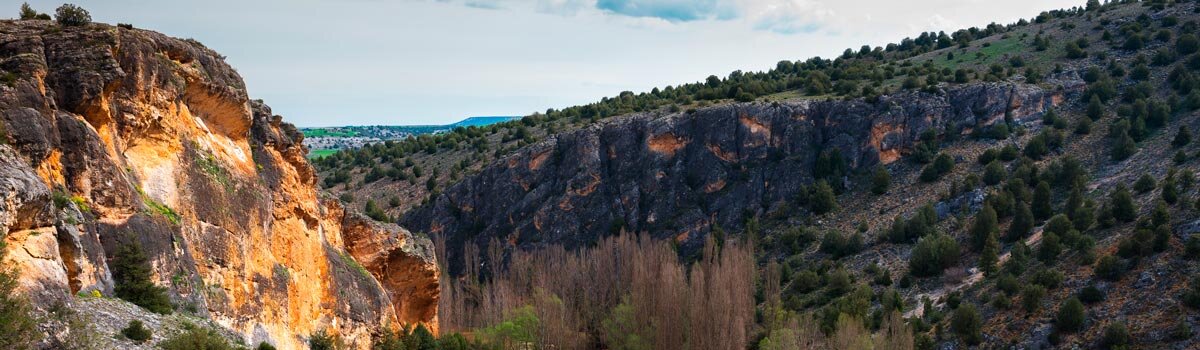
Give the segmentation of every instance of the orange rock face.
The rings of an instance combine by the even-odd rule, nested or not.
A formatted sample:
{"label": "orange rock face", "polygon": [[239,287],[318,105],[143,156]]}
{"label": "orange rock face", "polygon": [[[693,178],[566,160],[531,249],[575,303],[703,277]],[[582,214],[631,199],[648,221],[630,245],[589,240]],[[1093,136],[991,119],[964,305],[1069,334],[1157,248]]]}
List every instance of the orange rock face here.
{"label": "orange rock face", "polygon": [[9,244],[10,256],[22,274],[22,289],[43,306],[93,289],[111,297],[114,284],[106,262],[119,245],[137,242],[147,251],[158,284],[169,288],[172,300],[180,308],[204,315],[244,336],[249,344],[267,341],[283,348],[301,348],[310,333],[326,330],[361,348],[369,346],[370,334],[380,327],[397,323],[425,323],[436,329],[439,274],[429,239],[392,225],[377,224],[320,195],[299,133],[259,101],[250,100],[240,76],[219,55],[196,42],[175,39],[153,32],[98,25],[48,30],[48,21],[0,21],[0,60],[15,62],[17,82],[0,88],[0,135],[6,142],[0,145],[0,185],[7,185],[0,206],[0,234]]}

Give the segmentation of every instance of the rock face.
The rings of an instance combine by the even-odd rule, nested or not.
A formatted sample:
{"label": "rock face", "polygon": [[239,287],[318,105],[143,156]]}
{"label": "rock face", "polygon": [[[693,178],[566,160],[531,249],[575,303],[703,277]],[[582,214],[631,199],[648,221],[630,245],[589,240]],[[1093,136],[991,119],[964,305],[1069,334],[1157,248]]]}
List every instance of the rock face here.
{"label": "rock face", "polygon": [[123,29],[100,24],[63,28],[49,21],[0,21],[0,73],[10,78],[0,85],[0,234],[8,243],[9,257],[21,272],[22,289],[42,307],[92,289],[111,296],[114,284],[106,263],[119,245],[139,242],[150,257],[157,284],[169,287],[172,299],[181,308],[207,317],[245,337],[250,344],[266,341],[287,348],[299,347],[311,332],[327,329],[360,346],[369,345],[369,332],[391,322],[436,324],[438,272],[429,240],[393,226],[376,225],[343,209],[336,201],[320,197],[299,133],[260,101],[250,100],[240,76],[218,54],[194,41],[174,39],[151,31]]}
{"label": "rock face", "polygon": [[1020,123],[1037,117],[1063,98],[1061,91],[1047,91],[1029,84],[974,84],[935,93],[905,93],[881,98],[877,101],[802,101],[777,104],[755,103],[728,105],[669,115],[636,115],[598,124],[576,132],[559,135],[492,164],[477,175],[451,187],[433,201],[404,215],[402,224],[414,230],[445,236],[451,271],[461,268],[458,254],[467,241],[483,245],[494,238],[516,248],[555,243],[574,248],[595,241],[597,237],[621,229],[674,239],[685,249],[698,247],[714,225],[738,230],[748,214],[789,208],[805,185],[813,183],[812,167],[821,150],[837,148],[852,169],[894,162],[910,151],[925,130],[963,133],[1004,120],[1006,113]]}

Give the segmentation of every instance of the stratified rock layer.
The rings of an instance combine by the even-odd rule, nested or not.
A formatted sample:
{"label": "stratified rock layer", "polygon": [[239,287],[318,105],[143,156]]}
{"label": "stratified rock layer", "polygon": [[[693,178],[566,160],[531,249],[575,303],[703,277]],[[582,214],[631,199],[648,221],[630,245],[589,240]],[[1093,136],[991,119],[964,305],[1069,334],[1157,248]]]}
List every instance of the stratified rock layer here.
{"label": "stratified rock layer", "polygon": [[638,115],[596,124],[575,132],[558,135],[497,162],[447,190],[433,201],[406,214],[401,222],[411,229],[445,236],[451,270],[460,269],[462,246],[471,241],[483,247],[493,238],[515,248],[558,243],[574,248],[595,242],[598,237],[621,229],[675,239],[685,250],[697,248],[714,225],[739,230],[748,214],[769,212],[794,202],[803,187],[813,182],[813,164],[822,150],[838,149],[852,169],[893,162],[909,152],[924,131],[964,133],[1005,120],[1006,113],[1020,123],[1036,118],[1063,98],[1063,91],[1048,91],[1029,84],[973,84],[935,93],[905,93],[883,97],[876,101],[801,101],[771,104],[761,103],[734,104],[669,115]]}
{"label": "stratified rock layer", "polygon": [[49,21],[0,21],[0,72],[13,79],[0,85],[0,234],[9,244],[9,258],[21,271],[22,290],[43,307],[93,289],[112,296],[114,285],[106,262],[121,244],[139,242],[150,257],[157,284],[168,287],[178,308],[204,315],[244,336],[251,345],[264,340],[287,348],[298,348],[312,332],[328,329],[361,346],[367,346],[371,330],[392,322],[436,324],[438,272],[429,240],[394,226],[372,224],[318,194],[300,134],[260,101],[250,100],[240,76],[218,54],[194,41],[174,39],[151,31],[124,29],[99,24],[63,28]]}

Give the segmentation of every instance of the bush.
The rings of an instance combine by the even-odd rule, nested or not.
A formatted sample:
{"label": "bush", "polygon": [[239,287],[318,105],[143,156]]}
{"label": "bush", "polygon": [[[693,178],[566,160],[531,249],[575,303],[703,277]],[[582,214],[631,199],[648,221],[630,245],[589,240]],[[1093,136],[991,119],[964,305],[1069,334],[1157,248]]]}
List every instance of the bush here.
{"label": "bush", "polygon": [[265,342],[260,342],[260,343],[256,348],[256,350],[276,350],[276,347],[269,343]]}
{"label": "bush", "polygon": [[891,177],[889,171],[883,165],[877,165],[872,175],[872,185],[871,189],[872,193],[879,195],[886,193],[891,185]]}
{"label": "bush", "polygon": [[996,185],[1004,181],[1006,176],[1007,175],[1003,165],[997,160],[992,160],[987,165],[984,170],[983,180],[986,185]]}
{"label": "bush", "polygon": [[223,337],[212,330],[198,327],[193,325],[185,325],[187,331],[159,343],[158,346],[164,350],[233,350],[237,349],[232,345]]}
{"label": "bush", "polygon": [[1132,196],[1128,190],[1124,185],[1119,185],[1116,189],[1110,196],[1110,202],[1111,214],[1114,218],[1123,222],[1134,222],[1137,218],[1137,209],[1133,201]]}
{"label": "bush", "polygon": [[1044,287],[1035,284],[1031,284],[1022,289],[1021,294],[1021,304],[1023,309],[1028,313],[1034,313],[1040,308],[1042,297],[1043,299],[1047,291]]}
{"label": "bush", "polygon": [[1154,178],[1148,174],[1143,174],[1135,183],[1133,188],[1136,192],[1141,193],[1145,193],[1150,191],[1158,187]]}
{"label": "bush", "polygon": [[861,233],[855,232],[848,235],[843,235],[836,231],[831,230],[826,233],[822,240],[820,247],[820,251],[831,255],[835,259],[855,254],[862,249],[863,243],[863,239]]}
{"label": "bush", "polygon": [[813,213],[819,215],[831,212],[837,209],[837,199],[831,186],[825,180],[819,180],[814,187],[809,206]]}
{"label": "bush", "polygon": [[336,337],[329,334],[325,330],[320,330],[311,335],[308,342],[311,350],[332,350],[337,349],[337,341]]}
{"label": "bush", "polygon": [[982,318],[974,305],[968,303],[957,308],[954,313],[952,318],[951,325],[954,332],[965,343],[969,345],[979,344],[982,339],[981,329],[982,327]]}
{"label": "bush", "polygon": [[920,277],[927,277],[940,275],[943,270],[957,264],[959,256],[960,247],[954,239],[944,234],[939,233],[921,238],[913,249],[909,263],[911,273],[915,276]]}
{"label": "bush", "polygon": [[1071,297],[1061,306],[1055,320],[1055,329],[1060,332],[1071,333],[1082,330],[1084,325],[1085,319],[1084,306],[1077,298]]}
{"label": "bush", "polygon": [[1128,347],[1131,337],[1127,329],[1123,323],[1119,322],[1113,322],[1106,327],[1100,342],[1103,349],[1124,349]]}
{"label": "bush", "polygon": [[141,343],[151,338],[152,334],[151,330],[147,329],[140,320],[131,320],[125,328],[121,330],[121,334],[127,338],[136,342]]}
{"label": "bush", "polygon": [[944,153],[941,153],[934,159],[933,163],[925,167],[920,175],[920,179],[925,182],[932,182],[938,180],[944,175],[952,171],[955,164],[954,160],[948,155]]}
{"label": "bush", "polygon": [[92,19],[88,11],[80,7],[73,4],[64,4],[56,9],[56,13],[55,18],[58,23],[64,26],[84,26],[91,23]]}
{"label": "bush", "polygon": [[0,237],[0,349],[26,349],[31,348],[38,335],[37,323],[32,314],[32,309],[29,301],[15,292],[18,285],[17,273],[3,264],[5,262],[6,248],[4,240]]}
{"label": "bush", "polygon": [[150,264],[139,243],[134,242],[121,245],[118,249],[110,265],[115,283],[115,292],[117,297],[156,313],[163,314],[170,314],[173,310],[165,288],[155,285],[151,280]]}
{"label": "bush", "polygon": [[1088,285],[1090,286],[1085,287],[1078,292],[1078,298],[1083,302],[1087,304],[1091,304],[1103,301],[1106,298],[1103,292],[1093,285]]}
{"label": "bush", "polygon": [[1108,255],[1099,259],[1094,268],[1094,273],[1096,276],[1109,281],[1118,281],[1122,276],[1124,272],[1124,264],[1117,256]]}

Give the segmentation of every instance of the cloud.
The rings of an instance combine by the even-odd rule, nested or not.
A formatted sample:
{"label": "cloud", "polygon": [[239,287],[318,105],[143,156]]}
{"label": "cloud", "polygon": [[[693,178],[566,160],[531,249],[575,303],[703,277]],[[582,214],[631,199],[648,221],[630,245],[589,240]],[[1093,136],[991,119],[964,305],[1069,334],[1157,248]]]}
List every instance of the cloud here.
{"label": "cloud", "polygon": [[755,29],[775,32],[783,34],[812,33],[825,27],[836,18],[835,12],[817,1],[809,0],[737,0],[737,7],[743,17],[751,23]]}
{"label": "cloud", "polygon": [[473,7],[491,9],[523,9],[555,15],[572,16],[583,13],[635,19],[627,23],[642,27],[650,26],[659,27],[688,22],[717,21],[727,21],[743,25],[749,29],[786,34],[809,33],[827,29],[828,24],[838,21],[834,11],[817,0],[535,0],[435,0]]}
{"label": "cloud", "polygon": [[597,0],[595,5],[598,9],[616,14],[633,17],[648,17],[659,18],[673,22],[682,22],[713,19],[729,19],[735,16],[734,9],[728,5],[728,1],[716,0]]}
{"label": "cloud", "polygon": [[538,0],[537,3],[536,8],[538,12],[563,15],[573,15],[581,11],[581,10],[593,8],[596,0]]}

